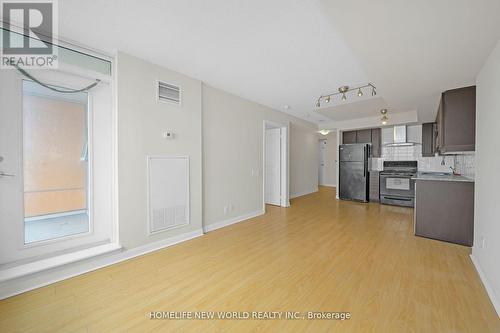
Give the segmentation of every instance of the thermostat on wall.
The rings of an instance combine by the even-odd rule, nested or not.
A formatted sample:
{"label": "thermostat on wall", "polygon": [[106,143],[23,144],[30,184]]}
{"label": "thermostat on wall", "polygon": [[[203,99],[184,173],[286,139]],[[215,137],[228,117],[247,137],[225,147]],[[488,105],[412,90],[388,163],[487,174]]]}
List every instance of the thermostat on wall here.
{"label": "thermostat on wall", "polygon": [[167,131],[163,132],[163,138],[168,139],[173,139],[174,137],[174,133],[171,131]]}

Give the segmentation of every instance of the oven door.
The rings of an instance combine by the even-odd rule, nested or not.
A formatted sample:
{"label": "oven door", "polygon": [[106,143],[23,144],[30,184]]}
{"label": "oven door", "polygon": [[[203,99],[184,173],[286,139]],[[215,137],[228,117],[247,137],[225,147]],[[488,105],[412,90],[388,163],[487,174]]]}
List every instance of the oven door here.
{"label": "oven door", "polygon": [[415,189],[415,181],[411,179],[411,176],[382,174],[380,176],[380,194],[389,196],[410,197],[414,197]]}

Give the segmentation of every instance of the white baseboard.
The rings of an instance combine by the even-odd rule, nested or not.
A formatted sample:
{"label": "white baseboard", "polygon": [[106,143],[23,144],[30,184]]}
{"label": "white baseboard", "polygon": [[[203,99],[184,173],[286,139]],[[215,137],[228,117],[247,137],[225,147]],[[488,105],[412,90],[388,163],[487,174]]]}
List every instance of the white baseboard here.
{"label": "white baseboard", "polygon": [[206,225],[205,227],[205,231],[208,232],[216,230],[227,226],[247,220],[264,214],[265,213],[263,210],[260,210],[238,216],[229,219],[214,223]]}
{"label": "white baseboard", "polygon": [[331,187],[336,188],[336,184],[333,184],[327,183],[325,184],[320,184],[320,186]]}
{"label": "white baseboard", "polygon": [[[117,252],[107,255],[98,256],[52,269],[42,271],[32,274],[13,279],[0,283],[0,300],[51,284],[92,271],[133,258],[171,246],[203,235],[202,228],[194,231],[175,236],[159,241],[134,248]],[[264,210],[260,210],[208,225],[205,227],[206,231],[211,231],[244,221],[264,214]]]}
{"label": "white baseboard", "polygon": [[470,257],[473,264],[475,268],[479,275],[483,285],[484,286],[491,301],[496,311],[498,316],[500,317],[500,303],[498,299],[497,299],[493,289],[486,276],[480,266],[478,261],[477,260],[473,255],[474,254],[470,254]]}
{"label": "white baseboard", "polygon": [[81,261],[87,259],[100,256],[106,254],[119,251],[122,249],[120,245],[115,243],[110,243],[96,246],[81,250],[47,258],[11,267],[0,270],[0,283],[26,276],[38,273],[65,265]]}
{"label": "white baseboard", "polygon": [[38,288],[95,270],[114,264],[136,257],[171,246],[203,235],[202,229],[193,231],[172,237],[159,241],[109,255],[105,255],[67,265],[54,269],[44,271],[4,282],[0,284],[0,299],[4,299],[24,292]]}
{"label": "white baseboard", "polygon": [[306,191],[295,193],[290,195],[290,199],[292,199],[307,195],[318,192],[320,190],[317,188],[315,189]]}

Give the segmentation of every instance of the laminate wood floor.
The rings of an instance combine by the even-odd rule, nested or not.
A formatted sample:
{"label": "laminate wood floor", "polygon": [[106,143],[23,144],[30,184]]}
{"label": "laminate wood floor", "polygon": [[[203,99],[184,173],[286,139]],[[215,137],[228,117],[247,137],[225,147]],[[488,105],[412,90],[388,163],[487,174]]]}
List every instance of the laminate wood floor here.
{"label": "laminate wood floor", "polygon": [[[500,332],[500,321],[491,304],[469,257],[469,248],[413,236],[412,209],[334,200],[335,192],[333,188],[321,188],[319,192],[293,200],[291,208],[267,207],[266,215],[211,232],[204,236],[140,257],[0,301],[0,332],[231,332]],[[351,319],[343,321],[317,320],[149,320],[150,311],[242,311],[305,311],[350,312]]]}

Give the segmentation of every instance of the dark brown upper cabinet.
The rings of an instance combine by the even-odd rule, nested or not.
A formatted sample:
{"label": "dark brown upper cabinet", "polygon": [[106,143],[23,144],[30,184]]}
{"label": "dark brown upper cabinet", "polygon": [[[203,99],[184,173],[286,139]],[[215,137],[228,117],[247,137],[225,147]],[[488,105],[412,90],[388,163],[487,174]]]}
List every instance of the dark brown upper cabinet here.
{"label": "dark brown upper cabinet", "polygon": [[475,151],[475,125],[476,103],[476,86],[471,86],[447,91],[443,93],[441,99],[436,120],[437,136],[437,149],[442,154],[457,152],[471,151]]}
{"label": "dark brown upper cabinet", "polygon": [[364,130],[358,130],[357,133],[357,143],[371,143],[372,141],[372,136],[371,129],[368,129]]}
{"label": "dark brown upper cabinet", "polygon": [[425,157],[431,157],[435,156],[437,143],[436,145],[436,127],[437,127],[436,123],[426,123],[422,125],[422,156]]}
{"label": "dark brown upper cabinet", "polygon": [[343,144],[353,144],[357,143],[357,131],[347,131],[343,132],[343,141],[342,139]]}
{"label": "dark brown upper cabinet", "polygon": [[372,157],[381,157],[381,128],[375,128],[373,129],[369,129],[354,131],[346,131],[342,133],[342,140],[343,144],[368,143],[372,143]]}
{"label": "dark brown upper cabinet", "polygon": [[371,130],[372,146],[372,157],[378,158],[381,157],[382,153],[381,144],[382,140],[381,133],[381,128],[375,128]]}

